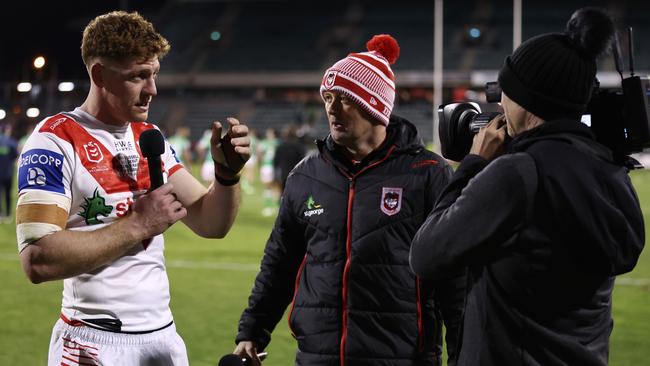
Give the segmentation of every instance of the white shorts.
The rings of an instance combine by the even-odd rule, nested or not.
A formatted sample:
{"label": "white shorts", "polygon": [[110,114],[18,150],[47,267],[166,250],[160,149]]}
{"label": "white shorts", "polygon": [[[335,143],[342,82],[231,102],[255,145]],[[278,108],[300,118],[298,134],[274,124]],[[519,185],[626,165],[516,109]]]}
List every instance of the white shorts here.
{"label": "white shorts", "polygon": [[274,181],[274,170],[273,166],[272,166],[265,165],[260,168],[260,178],[261,182],[266,184],[271,183]]}
{"label": "white shorts", "polygon": [[215,178],[214,163],[211,161],[207,161],[202,164],[201,171],[201,176],[204,181],[209,182],[213,181]]}
{"label": "white shorts", "polygon": [[135,366],[146,365],[169,366],[188,366],[189,362],[184,342],[176,332],[174,323],[161,330],[143,334],[134,334],[116,333],[99,330],[85,326],[72,326],[59,319],[53,329],[49,352],[48,366],[105,365]]}

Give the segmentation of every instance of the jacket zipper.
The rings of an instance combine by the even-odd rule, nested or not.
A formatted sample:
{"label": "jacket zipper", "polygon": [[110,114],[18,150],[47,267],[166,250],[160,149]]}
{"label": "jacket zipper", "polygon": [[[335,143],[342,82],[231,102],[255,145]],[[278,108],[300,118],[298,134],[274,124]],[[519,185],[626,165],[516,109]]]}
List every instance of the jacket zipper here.
{"label": "jacket zipper", "polygon": [[342,288],[342,328],[340,346],[340,366],[345,366],[345,349],[347,334],[347,315],[348,275],[351,262],[352,218],[352,209],[355,192],[355,182],[356,178],[366,171],[386,161],[397,146],[393,145],[382,159],[367,166],[352,176],[347,175],[343,170],[339,169],[349,180],[349,185],[346,228],[347,233],[346,242],[346,260],[343,273]]}
{"label": "jacket zipper", "polygon": [[291,317],[295,304],[295,300],[297,296],[298,289],[300,278],[307,260],[307,254],[305,254],[305,255],[300,266],[299,267],[296,277],[295,282],[294,292],[289,311],[287,319],[288,325],[292,335],[295,340],[296,336],[291,324]]}
{"label": "jacket zipper", "polygon": [[351,257],[351,241],[352,207],[355,193],[354,186],[354,179],[351,179],[349,186],[347,213],[347,227],[346,250],[346,260],[343,273],[342,300],[342,330],[340,346],[340,365],[345,366],[345,346],[347,335],[347,297],[348,275]]}

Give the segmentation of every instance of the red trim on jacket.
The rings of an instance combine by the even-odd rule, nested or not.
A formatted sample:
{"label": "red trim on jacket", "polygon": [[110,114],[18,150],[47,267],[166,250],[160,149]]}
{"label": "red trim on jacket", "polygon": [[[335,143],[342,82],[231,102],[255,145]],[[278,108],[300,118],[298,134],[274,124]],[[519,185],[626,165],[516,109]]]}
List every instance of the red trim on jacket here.
{"label": "red trim on jacket", "polygon": [[362,169],[351,177],[349,177],[350,181],[350,186],[348,196],[347,216],[346,225],[347,236],[346,239],[346,260],[343,273],[342,288],[342,327],[340,347],[340,365],[345,366],[345,346],[347,335],[347,305],[348,283],[348,276],[351,257],[352,231],[351,233],[352,223],[352,208],[355,194],[354,185],[356,178],[366,171],[386,161],[397,146],[393,145],[382,159],[371,164]]}
{"label": "red trim on jacket", "polygon": [[287,318],[288,325],[290,330],[293,337],[296,338],[295,332],[294,331],[291,325],[291,316],[294,308],[295,300],[297,296],[298,289],[300,278],[301,275],[307,260],[307,255],[306,253],[301,264],[299,267],[296,277],[295,282],[294,292],[289,311]]}
{"label": "red trim on jacket", "polygon": [[428,160],[423,160],[417,161],[411,164],[411,168],[415,169],[424,167],[430,165],[435,165],[439,163],[437,160],[433,160],[432,159]]}
{"label": "red trim on jacket", "polygon": [[343,273],[342,294],[342,327],[340,347],[340,365],[345,366],[345,346],[347,335],[347,295],[348,277],[351,255],[351,238],[352,208],[354,197],[354,180],[352,180],[349,188],[347,212],[347,225],[346,232],[347,230],[346,247],[346,260]]}
{"label": "red trim on jacket", "polygon": [[424,349],[424,338],[423,331],[422,308],[421,296],[420,285],[420,278],[416,275],[416,290],[417,316],[418,338],[418,347],[421,353]]}

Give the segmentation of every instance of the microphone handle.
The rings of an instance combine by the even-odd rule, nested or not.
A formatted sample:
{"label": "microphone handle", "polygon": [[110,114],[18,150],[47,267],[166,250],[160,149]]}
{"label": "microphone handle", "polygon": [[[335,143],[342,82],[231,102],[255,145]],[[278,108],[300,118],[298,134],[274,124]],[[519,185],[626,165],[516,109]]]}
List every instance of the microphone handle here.
{"label": "microphone handle", "polygon": [[154,190],[164,184],[163,179],[162,169],[160,155],[155,156],[147,157],[147,160],[149,171],[151,186],[150,190]]}
{"label": "microphone handle", "polygon": [[[247,357],[242,358],[243,366],[250,366],[251,364],[251,360]],[[262,361],[267,357],[268,353],[266,352],[260,352],[262,353],[257,353],[258,358]]]}

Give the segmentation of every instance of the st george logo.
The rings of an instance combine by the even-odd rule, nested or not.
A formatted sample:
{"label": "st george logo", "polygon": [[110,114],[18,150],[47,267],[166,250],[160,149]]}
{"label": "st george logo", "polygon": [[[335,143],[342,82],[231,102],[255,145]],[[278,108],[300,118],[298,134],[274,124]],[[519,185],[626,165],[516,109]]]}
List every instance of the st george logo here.
{"label": "st george logo", "polygon": [[336,78],[337,73],[335,72],[331,72],[327,74],[325,81],[325,85],[327,88],[331,88],[334,84],[334,82]]}
{"label": "st george logo", "polygon": [[307,209],[307,210],[302,213],[306,217],[310,217],[314,215],[318,216],[325,212],[324,211],[324,210],[320,204],[316,204],[314,198],[310,195],[306,201],[305,200],[305,205]]}
{"label": "st george logo", "polygon": [[97,163],[103,160],[103,155],[99,145],[92,141],[91,141],[86,144],[83,145],[84,148],[88,159],[91,162]]}
{"label": "st george logo", "polygon": [[403,189],[399,188],[383,187],[382,190],[382,195],[380,205],[382,211],[387,215],[391,216],[397,214],[401,210],[401,206]]}
{"label": "st george logo", "polygon": [[87,225],[93,225],[102,223],[104,222],[100,220],[96,217],[100,215],[108,218],[113,209],[114,206],[106,205],[105,198],[100,195],[97,188],[96,188],[91,198],[84,198],[85,202],[81,205],[82,211],[78,215],[84,218]]}

